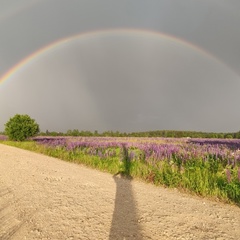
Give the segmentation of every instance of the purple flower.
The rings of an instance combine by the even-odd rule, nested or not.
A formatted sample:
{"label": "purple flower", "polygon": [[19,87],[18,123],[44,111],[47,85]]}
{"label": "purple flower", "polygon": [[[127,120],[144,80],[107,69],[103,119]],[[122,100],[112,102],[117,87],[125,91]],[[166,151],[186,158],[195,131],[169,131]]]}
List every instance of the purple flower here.
{"label": "purple flower", "polygon": [[4,141],[7,140],[7,136],[3,135],[0,135],[0,140]]}
{"label": "purple flower", "polygon": [[129,155],[130,160],[133,160],[135,156],[135,154],[132,150]]}

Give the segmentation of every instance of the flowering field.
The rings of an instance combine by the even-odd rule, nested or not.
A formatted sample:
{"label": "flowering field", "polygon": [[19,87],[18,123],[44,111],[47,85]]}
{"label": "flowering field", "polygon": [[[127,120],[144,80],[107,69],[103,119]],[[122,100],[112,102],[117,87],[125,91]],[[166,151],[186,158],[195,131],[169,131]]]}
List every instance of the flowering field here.
{"label": "flowering field", "polygon": [[197,139],[183,138],[179,139],[173,138],[124,138],[102,137],[35,137],[34,142],[20,143],[14,143],[29,149],[44,153],[49,155],[71,161],[85,164],[114,174],[119,173],[129,177],[139,178],[157,185],[162,185],[170,187],[174,187],[204,196],[208,196],[237,203],[240,204],[240,140],[220,139]]}

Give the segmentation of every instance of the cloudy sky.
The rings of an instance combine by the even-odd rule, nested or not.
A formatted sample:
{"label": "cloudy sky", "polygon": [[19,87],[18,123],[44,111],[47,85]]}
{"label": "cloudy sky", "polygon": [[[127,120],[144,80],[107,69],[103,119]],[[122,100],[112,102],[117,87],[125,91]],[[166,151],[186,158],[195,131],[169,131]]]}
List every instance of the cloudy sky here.
{"label": "cloudy sky", "polygon": [[99,131],[114,130],[130,132],[135,131],[160,130],[186,130],[224,132],[240,131],[240,45],[240,0],[232,0],[103,0],[0,0],[0,131],[4,131],[4,124],[17,113],[28,114],[38,122],[42,131],[65,131],[72,129]]}

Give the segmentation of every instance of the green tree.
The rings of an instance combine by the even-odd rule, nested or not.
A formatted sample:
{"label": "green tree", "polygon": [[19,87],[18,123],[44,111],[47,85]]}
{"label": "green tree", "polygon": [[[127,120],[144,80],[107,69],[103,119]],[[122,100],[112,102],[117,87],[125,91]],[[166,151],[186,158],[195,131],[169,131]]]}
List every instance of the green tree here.
{"label": "green tree", "polygon": [[39,126],[35,121],[35,120],[30,118],[28,115],[24,115],[16,114],[14,117],[10,118],[10,119],[5,125],[5,132],[7,136],[8,136],[10,140],[19,141],[23,141],[30,137],[32,137],[39,133]]}

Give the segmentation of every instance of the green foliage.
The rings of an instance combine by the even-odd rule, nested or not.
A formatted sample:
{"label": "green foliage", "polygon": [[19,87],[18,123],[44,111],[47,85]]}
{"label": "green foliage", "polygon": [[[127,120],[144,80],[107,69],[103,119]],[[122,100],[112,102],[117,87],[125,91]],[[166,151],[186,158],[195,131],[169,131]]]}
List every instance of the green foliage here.
{"label": "green foliage", "polygon": [[115,137],[156,137],[177,138],[188,138],[186,137],[195,138],[229,138],[240,139],[240,130],[239,132],[229,133],[223,133],[205,132],[187,131],[165,130],[148,131],[144,132],[130,132],[130,133],[115,131],[105,131],[101,133],[100,133],[96,130],[92,132],[88,130],[83,131],[85,130],[80,131],[77,129],[73,129],[75,130],[66,130],[68,131],[64,133],[62,132],[52,132],[47,130],[46,132],[42,132],[41,135],[44,136],[85,136],[83,137],[90,136]]}
{"label": "green foliage", "polygon": [[10,118],[10,119],[5,125],[5,132],[6,134],[9,138],[9,140],[19,141],[23,141],[30,137],[32,137],[36,135],[39,131],[39,126],[35,121],[35,120],[30,118],[28,115],[24,115],[16,114],[14,117]]}

